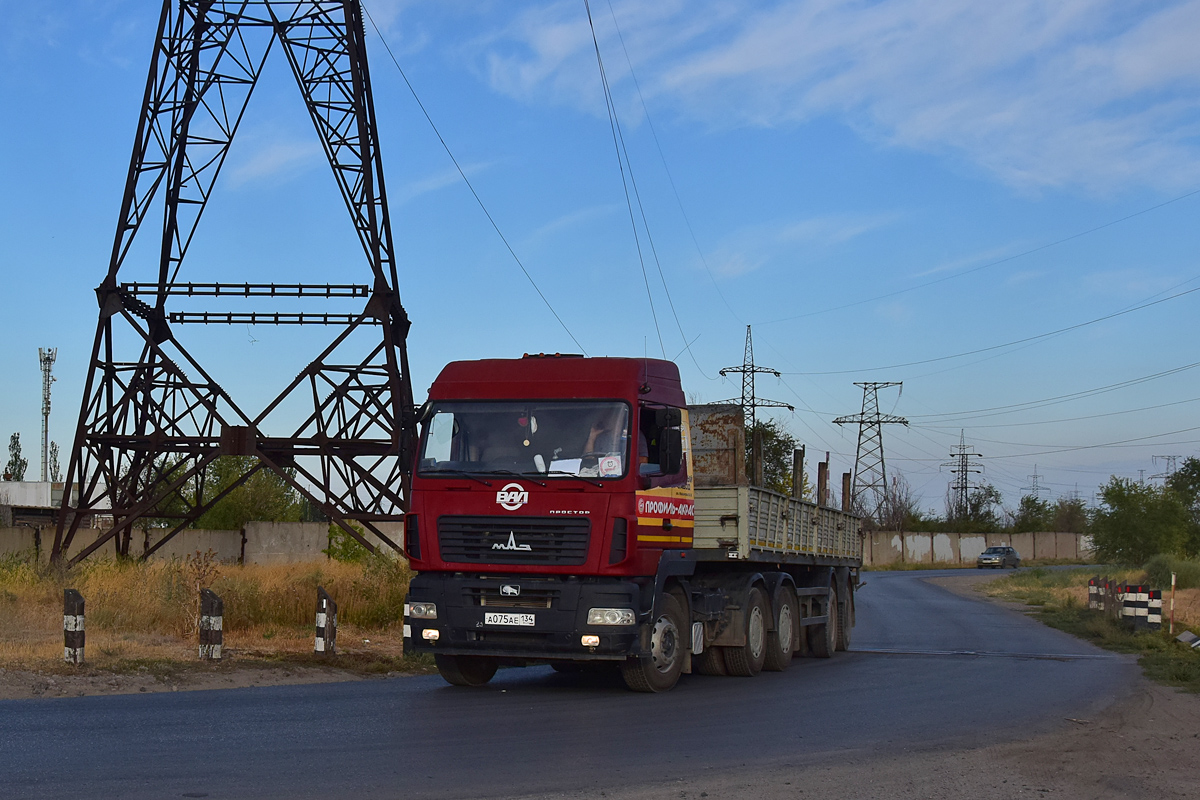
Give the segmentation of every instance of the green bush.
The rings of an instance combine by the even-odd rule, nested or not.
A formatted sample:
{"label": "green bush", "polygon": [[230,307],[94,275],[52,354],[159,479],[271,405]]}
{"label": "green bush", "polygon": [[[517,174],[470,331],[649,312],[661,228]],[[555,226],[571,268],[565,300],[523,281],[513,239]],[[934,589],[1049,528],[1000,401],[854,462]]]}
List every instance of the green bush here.
{"label": "green bush", "polygon": [[1145,565],[1148,583],[1154,588],[1168,590],[1171,584],[1171,574],[1176,573],[1176,586],[1180,589],[1200,588],[1200,561],[1179,559],[1165,554],[1159,554],[1150,559]]}
{"label": "green bush", "polygon": [[[368,560],[372,554],[361,543],[336,524],[330,524],[328,536],[328,547],[321,551],[333,560],[348,563],[359,563]],[[355,524],[350,524],[361,536],[364,532],[362,528]]]}

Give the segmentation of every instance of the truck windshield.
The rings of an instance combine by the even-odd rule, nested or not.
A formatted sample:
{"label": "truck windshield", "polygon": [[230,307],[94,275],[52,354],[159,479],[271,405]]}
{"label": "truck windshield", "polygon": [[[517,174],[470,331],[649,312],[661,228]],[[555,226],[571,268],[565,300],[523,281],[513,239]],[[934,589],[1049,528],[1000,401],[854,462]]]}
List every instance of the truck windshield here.
{"label": "truck windshield", "polygon": [[474,402],[443,402],[435,404],[425,426],[418,469],[422,476],[459,473],[482,474],[516,474],[555,477],[619,478],[625,476],[630,458],[630,412],[627,403],[615,401],[482,401]]}

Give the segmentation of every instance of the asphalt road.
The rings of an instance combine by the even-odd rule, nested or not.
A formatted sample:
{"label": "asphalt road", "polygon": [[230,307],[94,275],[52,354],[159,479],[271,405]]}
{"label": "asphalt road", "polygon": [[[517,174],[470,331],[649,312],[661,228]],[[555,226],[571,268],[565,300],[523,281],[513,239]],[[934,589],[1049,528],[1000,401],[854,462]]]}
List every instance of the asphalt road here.
{"label": "asphalt road", "polygon": [[1137,666],[999,606],[962,597],[921,579],[954,572],[870,573],[860,594],[852,650],[829,660],[796,659],[789,670],[748,679],[686,676],[672,693],[637,695],[605,675],[560,675],[546,668],[502,671],[488,687],[464,690],[447,686],[436,676],[265,688],[0,702],[0,796],[5,798],[496,797],[667,780],[711,770],[835,760],[841,750],[878,751],[978,744],[1023,738],[1063,725],[1064,717],[1088,717],[1130,691]]}

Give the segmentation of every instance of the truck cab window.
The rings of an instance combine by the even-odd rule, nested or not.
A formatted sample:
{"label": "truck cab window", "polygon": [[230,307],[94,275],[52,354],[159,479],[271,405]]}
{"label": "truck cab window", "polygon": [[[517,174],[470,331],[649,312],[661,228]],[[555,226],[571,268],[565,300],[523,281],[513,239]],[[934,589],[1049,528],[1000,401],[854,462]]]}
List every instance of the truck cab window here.
{"label": "truck cab window", "polygon": [[433,403],[423,434],[418,471],[422,476],[440,473],[510,473],[557,477],[620,478],[627,474],[631,456],[630,416],[628,403],[614,401],[465,401]]}

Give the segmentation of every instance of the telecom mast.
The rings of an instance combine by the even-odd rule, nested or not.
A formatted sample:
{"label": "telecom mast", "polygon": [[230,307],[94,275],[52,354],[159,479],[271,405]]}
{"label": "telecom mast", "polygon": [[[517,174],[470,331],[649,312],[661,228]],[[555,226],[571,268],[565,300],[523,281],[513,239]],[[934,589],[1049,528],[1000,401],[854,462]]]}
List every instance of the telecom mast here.
{"label": "telecom mast", "polygon": [[51,373],[56,358],[57,348],[39,348],[39,359],[42,376],[42,428],[41,451],[41,481],[46,483],[49,479],[48,458],[49,439],[48,424],[51,408],[51,385],[55,380]]}

